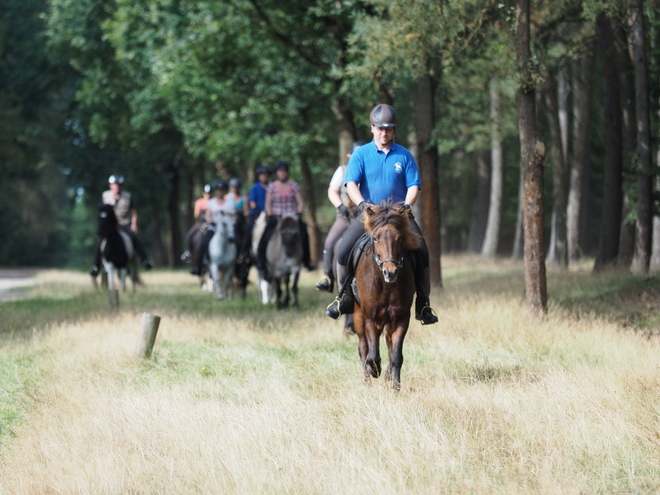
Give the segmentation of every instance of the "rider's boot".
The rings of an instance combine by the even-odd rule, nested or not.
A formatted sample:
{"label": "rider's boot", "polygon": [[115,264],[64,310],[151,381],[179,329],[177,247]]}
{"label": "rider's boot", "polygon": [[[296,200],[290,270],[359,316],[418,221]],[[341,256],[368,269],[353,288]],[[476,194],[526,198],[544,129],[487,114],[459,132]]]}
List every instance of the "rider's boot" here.
{"label": "rider's boot", "polygon": [[90,272],[89,272],[92,277],[97,277],[100,271],[99,266],[95,265],[93,265],[90,270]]}
{"label": "rider's boot", "polygon": [[430,306],[430,302],[429,298],[430,292],[430,267],[426,267],[421,270],[417,270],[415,275],[416,283],[417,295],[415,307],[415,318],[421,321],[422,325],[433,324],[438,322],[438,317]]}
{"label": "rider's boot", "polygon": [[146,258],[142,260],[142,265],[145,269],[150,270],[153,266],[149,259]]}
{"label": "rider's boot", "polygon": [[[333,290],[334,283],[331,275],[325,275],[316,285],[316,289],[325,292],[331,293]],[[333,253],[325,250],[323,252],[323,270],[325,274],[332,274],[332,263]]]}
{"label": "rider's boot", "polygon": [[355,302],[353,292],[350,286],[346,287],[342,295],[342,289],[348,281],[348,272],[347,267],[338,263],[337,266],[337,280],[339,293],[341,297],[339,296],[329,305],[325,311],[325,315],[337,320],[344,314],[352,314],[354,310],[354,306]]}

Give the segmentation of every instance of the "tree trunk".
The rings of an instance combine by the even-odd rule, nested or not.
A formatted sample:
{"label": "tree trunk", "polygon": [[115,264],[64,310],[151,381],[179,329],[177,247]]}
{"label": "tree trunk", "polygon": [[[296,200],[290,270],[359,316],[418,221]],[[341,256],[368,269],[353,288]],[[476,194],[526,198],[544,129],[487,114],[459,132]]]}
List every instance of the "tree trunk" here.
{"label": "tree trunk", "polygon": [[626,35],[623,26],[617,22],[614,32],[618,63],[621,67],[624,80],[622,87],[624,138],[624,167],[625,171],[624,178],[624,196],[623,200],[618,259],[618,265],[629,267],[632,261],[634,250],[635,225],[633,221],[628,220],[629,214],[634,207],[634,201],[628,192],[634,188],[634,175],[637,140],[636,119],[635,109],[634,72],[631,59],[628,55]]}
{"label": "tree trunk", "polygon": [[518,203],[516,223],[512,256],[514,260],[522,260],[524,257],[524,247],[523,208],[524,200],[523,177],[522,167],[520,171],[518,194]]}
{"label": "tree trunk", "polygon": [[648,81],[648,64],[645,51],[645,38],[643,8],[643,0],[630,0],[630,10],[631,8],[629,23],[631,27],[631,56],[635,70],[635,93],[637,128],[637,217],[635,229],[635,250],[630,272],[641,274],[648,273],[650,261],[652,234],[652,170],[650,124],[650,103]]}
{"label": "tree trunk", "polygon": [[601,13],[597,19],[597,32],[603,67],[603,88],[605,132],[605,143],[603,197],[598,251],[593,271],[601,270],[608,265],[616,262],[619,248],[619,241],[622,207],[622,164],[623,160],[622,141],[622,119],[620,95],[619,69],[617,65],[612,28],[610,20],[605,13]]}
{"label": "tree trunk", "polygon": [[357,130],[355,126],[353,113],[350,109],[349,105],[346,101],[345,97],[340,94],[342,82],[337,80],[336,84],[336,96],[333,103],[332,108],[337,123],[338,133],[338,139],[339,155],[338,166],[345,164],[345,157],[350,153],[353,144],[357,139]]}
{"label": "tree trunk", "polygon": [[567,232],[566,220],[568,172],[564,156],[564,148],[562,143],[557,84],[553,74],[549,71],[546,75],[545,89],[544,93],[547,110],[550,139],[550,161],[553,168],[553,184],[554,200],[553,205],[552,228],[550,258],[553,263],[562,269],[566,269],[568,265]]}
{"label": "tree trunk", "polygon": [[419,162],[420,176],[423,187],[420,200],[422,211],[421,229],[424,234],[430,257],[430,276],[432,285],[442,287],[441,260],[441,247],[440,228],[441,224],[440,203],[438,195],[439,185],[438,155],[436,146],[432,141],[432,134],[435,123],[434,109],[435,105],[435,90],[437,86],[437,80],[428,72],[418,77],[416,82],[415,101],[415,129],[419,151]]}
{"label": "tree trunk", "polygon": [[568,253],[569,262],[575,262],[580,258],[583,246],[580,245],[580,221],[584,204],[584,186],[587,167],[589,146],[589,127],[591,115],[591,83],[594,66],[593,50],[589,47],[584,55],[574,65],[574,101],[573,166],[571,170],[567,210],[567,231]]}
{"label": "tree trunk", "polygon": [[543,212],[543,168],[545,160],[545,146],[538,140],[536,119],[534,75],[531,71],[532,62],[530,46],[530,0],[517,0],[517,12],[516,60],[520,81],[520,86],[517,92],[521,154],[521,166],[523,173],[523,197],[525,272],[525,283],[527,307],[528,313],[536,318],[547,314],[547,290],[544,245]]}
{"label": "tree trunk", "polygon": [[307,228],[309,237],[310,255],[310,261],[312,265],[317,266],[319,259],[319,254],[322,249],[322,244],[320,231],[315,214],[317,205],[316,205],[313,180],[306,153],[304,151],[300,157],[303,182],[303,190]]}
{"label": "tree trunk", "polygon": [[179,206],[180,204],[180,198],[179,194],[180,188],[180,179],[179,168],[176,163],[170,162],[167,167],[169,179],[169,189],[167,199],[167,229],[168,233],[167,248],[167,266],[173,267],[180,262],[180,257],[182,240],[180,224],[181,223]]}
{"label": "tree trunk", "polygon": [[488,220],[485,238],[482,250],[482,255],[489,258],[494,258],[497,252],[501,217],[501,211],[503,188],[503,158],[500,129],[501,122],[500,101],[500,96],[496,80],[492,78],[489,85],[490,107],[491,149],[491,179],[490,202],[488,212]]}
{"label": "tree trunk", "polygon": [[468,241],[468,251],[474,253],[480,253],[483,245],[488,221],[490,186],[490,182],[491,178],[490,173],[490,152],[486,151],[476,152],[477,174],[476,197]]}
{"label": "tree trunk", "polygon": [[[310,257],[310,263],[315,266],[319,263],[319,254],[322,250],[322,241],[320,231],[316,217],[316,210],[317,206],[314,191],[314,183],[311,170],[308,161],[307,153],[303,150],[300,157],[302,178],[303,184],[302,191],[305,208],[305,214],[309,239]],[[307,110],[302,110],[300,115],[303,128],[309,128],[309,119]],[[340,131],[340,142],[342,140]],[[347,153],[351,151],[349,147]]]}
{"label": "tree trunk", "polygon": [[[653,76],[650,82],[650,87],[658,87],[659,83],[660,55],[657,50],[660,45],[660,30],[656,23],[650,23],[649,30],[650,48],[650,52],[653,56],[650,61],[650,71]],[[654,213],[653,220],[653,227],[652,250],[650,264],[651,271],[660,269],[660,216]],[[656,118],[660,118],[660,98],[656,98]],[[655,190],[660,192],[660,174],[655,176]],[[660,166],[660,148],[656,148],[656,166]],[[660,8],[660,2],[654,1],[654,8],[657,12]]]}

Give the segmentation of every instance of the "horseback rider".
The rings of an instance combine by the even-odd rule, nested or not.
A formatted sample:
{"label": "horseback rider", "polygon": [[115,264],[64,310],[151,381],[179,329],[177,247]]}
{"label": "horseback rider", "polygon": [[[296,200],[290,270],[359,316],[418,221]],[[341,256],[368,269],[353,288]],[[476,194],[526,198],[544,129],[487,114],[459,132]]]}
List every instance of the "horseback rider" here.
{"label": "horseback rider", "polygon": [[[123,190],[124,178],[122,175],[114,174],[108,178],[109,189],[103,192],[100,204],[107,204],[113,206],[118,223],[118,228],[127,233],[130,237],[134,247],[141,260],[142,266],[147,269],[151,269],[152,265],[148,258],[143,245],[137,236],[138,230],[137,222],[138,218],[137,210],[134,208],[132,195],[127,191]],[[89,274],[96,278],[100,270],[101,261],[100,238],[96,245],[95,252],[94,262]]]}
{"label": "horseback rider", "polygon": [[[354,151],[348,164],[345,179],[348,195],[362,213],[367,204],[378,204],[385,200],[400,203],[409,208],[416,202],[421,186],[417,165],[410,151],[394,142],[394,135],[397,119],[396,111],[388,104],[377,104],[370,113],[371,131],[374,137],[372,141]],[[353,313],[354,295],[350,285],[346,286],[349,277],[347,265],[352,248],[365,231],[360,214],[350,225],[344,234],[339,249],[337,263],[337,279],[339,295],[326,309],[325,314],[336,320],[343,314]],[[430,306],[430,277],[428,249],[422,237],[420,248],[415,252],[416,262],[413,263],[417,296],[414,316],[424,324],[435,324],[438,320]],[[421,236],[421,231],[415,220],[411,218],[410,229]]]}
{"label": "horseback rider", "polygon": [[191,249],[192,251],[191,241],[193,234],[201,228],[205,222],[207,205],[209,199],[211,194],[211,184],[204,184],[202,196],[195,201],[194,206],[194,213],[195,223],[187,232],[185,237],[186,241],[186,250],[181,256],[181,260],[188,263],[191,259]]}
{"label": "horseback rider", "polygon": [[250,246],[252,242],[252,236],[255,224],[258,217],[265,208],[266,197],[268,184],[271,172],[268,166],[262,165],[256,168],[257,181],[251,187],[248,194],[248,215],[245,230],[239,250],[239,260],[245,260],[249,259]]}
{"label": "horseback rider", "polygon": [[289,179],[289,163],[280,160],[275,166],[276,180],[268,184],[265,205],[265,211],[268,218],[266,226],[258,245],[257,262],[257,269],[264,274],[266,270],[266,249],[269,241],[277,225],[278,220],[283,216],[292,214],[298,216],[303,252],[303,265],[309,270],[314,270],[310,263],[309,240],[306,224],[302,221],[303,201],[299,185],[294,181]]}
{"label": "horseback rider", "polygon": [[205,220],[207,224],[206,230],[204,231],[196,266],[191,269],[191,274],[200,275],[203,273],[203,267],[209,244],[215,232],[215,222],[219,220],[218,217],[222,212],[226,212],[234,214],[236,210],[233,202],[227,194],[228,190],[227,184],[221,180],[215,180],[213,186],[214,192],[214,196],[208,200],[205,215]]}
{"label": "horseback rider", "polygon": [[[337,210],[335,220],[326,237],[323,253],[323,270],[325,275],[316,285],[317,290],[328,292],[333,292],[334,276],[332,268],[332,263],[334,255],[334,248],[336,243],[347,229],[350,223],[357,215],[357,207],[348,197],[344,179],[347,167],[347,163],[338,167],[334,173],[329,184],[327,195],[329,200]],[[353,143],[351,152],[346,155],[349,160],[354,151],[365,143],[362,142]]]}

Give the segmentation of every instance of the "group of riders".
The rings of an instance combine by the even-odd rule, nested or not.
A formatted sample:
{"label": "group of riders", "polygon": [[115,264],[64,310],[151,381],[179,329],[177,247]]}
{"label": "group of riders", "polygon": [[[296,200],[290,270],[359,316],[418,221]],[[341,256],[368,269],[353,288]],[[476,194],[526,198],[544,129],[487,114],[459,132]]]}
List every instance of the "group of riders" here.
{"label": "group of riders", "polygon": [[[336,209],[336,217],[324,243],[323,260],[324,276],[315,288],[332,293],[336,282],[338,295],[325,311],[326,315],[334,319],[353,312],[355,299],[350,283],[351,273],[350,260],[353,247],[365,232],[361,214],[367,205],[388,202],[401,204],[409,210],[416,201],[421,187],[419,172],[412,154],[404,147],[394,142],[397,114],[389,104],[377,104],[370,113],[372,139],[370,143],[354,142],[346,164],[337,168],[328,186],[328,198]],[[247,198],[241,192],[241,180],[235,177],[227,183],[221,180],[204,186],[203,196],[195,202],[194,211],[196,222],[186,234],[187,249],[181,256],[182,260],[192,263],[191,273],[198,275],[203,273],[208,245],[215,232],[214,227],[221,214],[232,213],[237,219],[235,239],[239,260],[251,259],[252,232],[260,215],[266,215],[266,225],[258,244],[255,263],[260,273],[266,273],[266,248],[280,218],[293,215],[297,217],[301,236],[304,266],[311,271],[309,240],[306,224],[302,220],[303,202],[300,187],[295,181],[289,179],[289,164],[281,160],[274,165],[275,180],[270,181],[272,172],[266,165],[256,168],[257,181],[250,188]],[[137,236],[137,214],[130,194],[122,189],[124,178],[119,175],[111,175],[109,181],[110,189],[102,194],[102,203],[114,205],[120,227],[130,235],[143,266],[148,269],[152,267]],[[420,247],[412,254],[416,289],[415,317],[424,324],[436,323],[438,318],[430,307],[430,284],[429,253],[422,236]],[[99,273],[100,253],[97,245],[95,260],[90,272],[94,277]],[[410,212],[410,229],[421,236],[421,230]],[[192,243],[194,236],[202,236],[197,249],[193,249]],[[336,276],[332,268],[335,261]]]}

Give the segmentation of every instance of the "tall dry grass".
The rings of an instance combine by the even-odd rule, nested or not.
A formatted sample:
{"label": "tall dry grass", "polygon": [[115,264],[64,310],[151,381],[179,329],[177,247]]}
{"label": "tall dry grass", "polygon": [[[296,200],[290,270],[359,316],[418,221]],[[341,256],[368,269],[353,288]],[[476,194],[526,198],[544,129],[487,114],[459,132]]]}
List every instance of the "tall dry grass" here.
{"label": "tall dry grass", "polygon": [[[127,310],[115,317],[94,316],[74,323],[62,322],[11,351],[31,356],[38,366],[28,410],[1,452],[0,491],[7,494],[72,493],[118,494],[131,493],[460,493],[653,493],[660,490],[660,351],[656,339],[628,329],[619,319],[575,308],[580,294],[587,290],[586,273],[550,274],[557,297],[545,321],[529,321],[521,294],[521,266],[507,262],[488,263],[457,257],[445,261],[445,290],[433,299],[441,323],[424,328],[414,321],[405,343],[401,393],[395,393],[381,380],[363,384],[355,340],[343,337],[340,326],[321,315],[323,297],[311,291],[313,277],[305,277],[307,299],[319,298],[316,308],[298,313],[250,310],[245,316],[219,308],[215,317],[163,312],[153,360],[133,360],[141,314]],[[190,278],[151,273],[150,289],[154,294],[190,284]]]}

